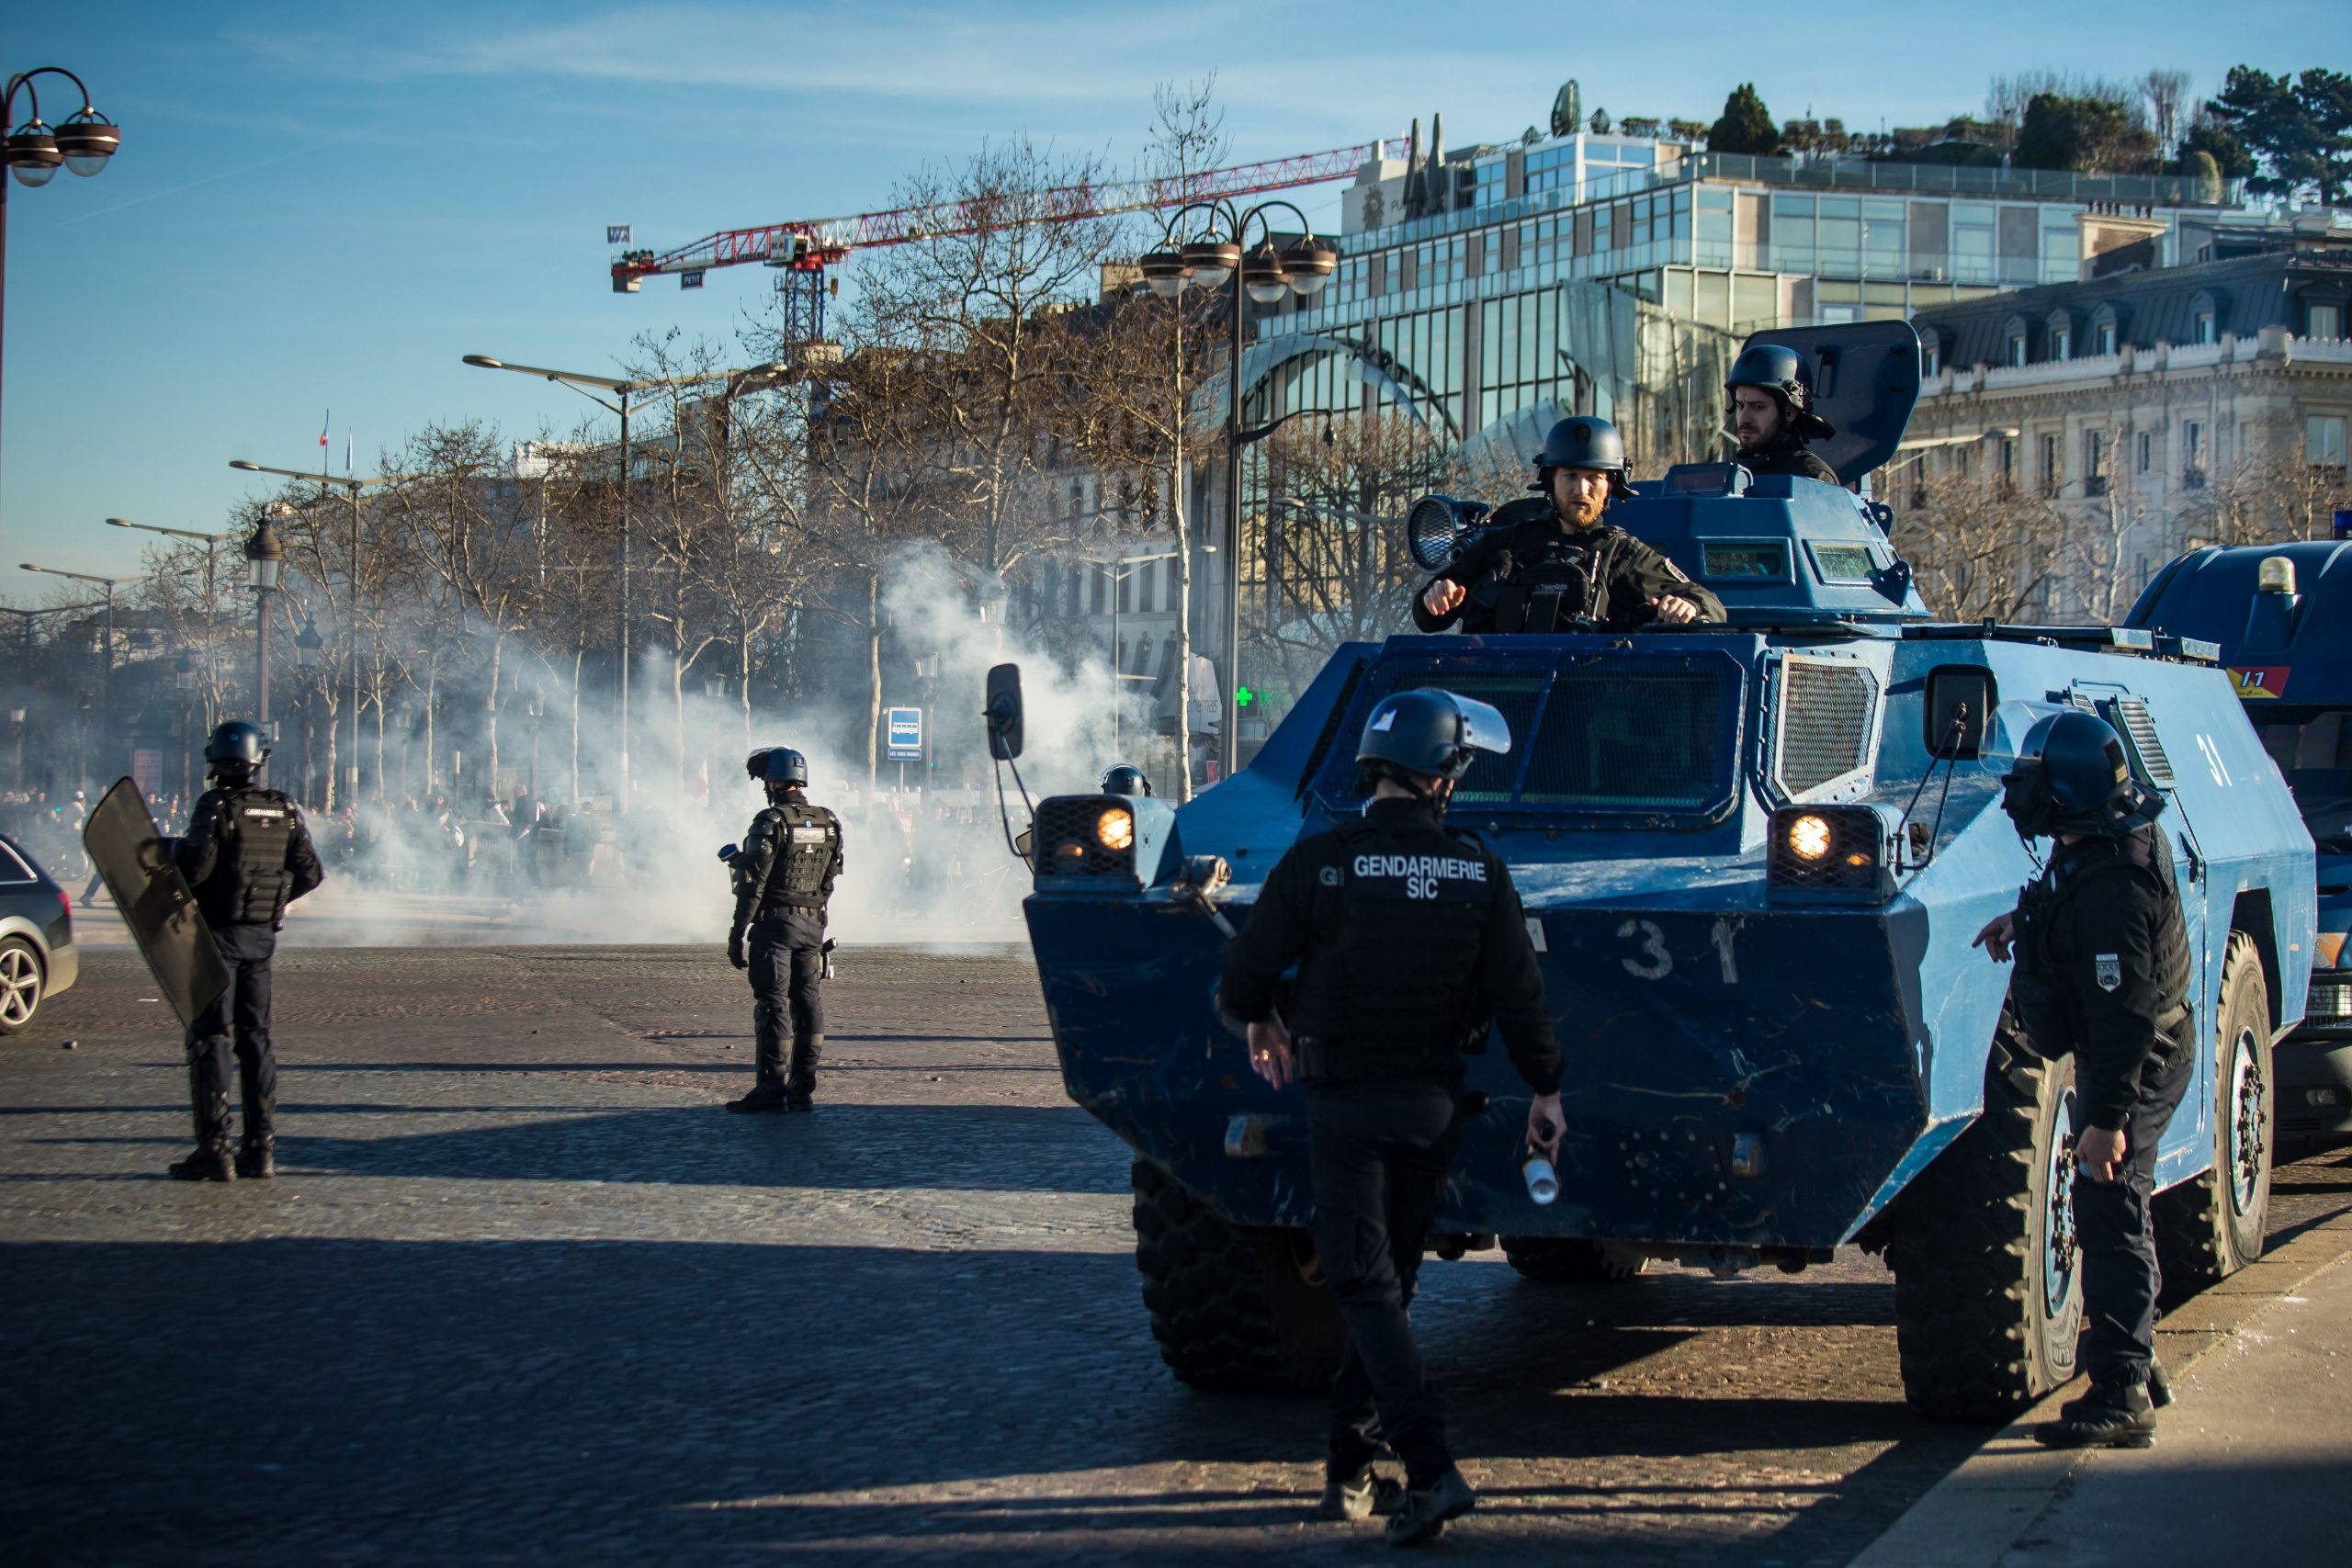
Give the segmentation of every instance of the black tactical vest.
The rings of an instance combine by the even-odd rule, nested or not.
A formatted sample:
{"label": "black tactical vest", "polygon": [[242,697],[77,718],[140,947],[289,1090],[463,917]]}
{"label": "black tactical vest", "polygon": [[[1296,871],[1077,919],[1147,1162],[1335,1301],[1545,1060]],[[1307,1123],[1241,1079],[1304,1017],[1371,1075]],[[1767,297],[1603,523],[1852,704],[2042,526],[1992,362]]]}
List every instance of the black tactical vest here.
{"label": "black tactical vest", "polygon": [[2049,872],[2021,891],[2015,917],[2014,942],[2018,965],[2012,990],[2030,1030],[2052,1037],[2052,1044],[2083,1038],[2083,1011],[2079,993],[2086,973],[2069,914],[2087,899],[2149,898],[2171,916],[2157,922],[2162,942],[2147,958],[2150,982],[2161,999],[2154,1024],[2178,1043],[2192,975],[2174,866],[2163,834],[2145,828],[2119,837],[2087,839],[2056,851]]}
{"label": "black tactical vest", "polygon": [[1483,1032],[1487,1010],[1474,980],[1494,895],[1491,863],[1481,847],[1443,829],[1433,818],[1416,813],[1398,819],[1368,817],[1334,829],[1332,851],[1318,859],[1313,907],[1314,946],[1300,976],[1299,1028],[1305,1078],[1328,1082],[1459,1074],[1463,1049]]}
{"label": "black tactical vest", "polygon": [[762,917],[789,913],[822,913],[830,896],[832,873],[841,840],[839,821],[829,809],[789,800],[770,808],[775,818],[775,856],[759,913]]}
{"label": "black tactical vest", "polygon": [[257,786],[211,791],[216,838],[220,847],[220,862],[206,888],[195,889],[209,912],[218,909],[232,924],[277,924],[290,900],[294,879],[288,860],[299,818],[294,803],[284,794]]}

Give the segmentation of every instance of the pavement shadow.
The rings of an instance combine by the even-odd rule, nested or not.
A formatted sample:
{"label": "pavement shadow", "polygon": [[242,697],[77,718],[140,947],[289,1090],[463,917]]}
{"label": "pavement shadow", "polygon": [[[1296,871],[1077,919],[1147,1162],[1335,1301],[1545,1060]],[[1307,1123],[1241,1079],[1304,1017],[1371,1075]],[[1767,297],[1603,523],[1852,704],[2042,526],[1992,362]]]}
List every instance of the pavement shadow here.
{"label": "pavement shadow", "polygon": [[[775,1189],[1042,1191],[1125,1196],[1129,1190],[1129,1152],[1114,1135],[1078,1108],[823,1104],[809,1116],[735,1116],[714,1101],[701,1106],[616,1110],[503,1125],[474,1125],[354,1137],[305,1134],[298,1117],[286,1118],[277,1150],[286,1168],[361,1176],[486,1180],[632,1182]],[[419,1112],[439,1122],[448,1114],[435,1107]]]}
{"label": "pavement shadow", "polygon": [[[1106,1543],[1142,1556],[1213,1555],[1216,1538],[1278,1548],[1378,1548],[1356,1533],[1296,1536],[1318,1478],[1320,1401],[1207,1397],[1175,1385],[1156,1356],[1125,1253],[922,1251],[729,1241],[425,1243],[303,1239],[223,1244],[0,1244],[0,1325],[16,1363],[0,1387],[0,1520],[17,1561],[307,1562],[323,1561],[726,1561],[940,1550],[960,1538],[1082,1556]],[[1690,1331],[1564,1330],[1555,1314],[1491,1309],[1529,1292],[1496,1269],[1466,1269],[1430,1291],[1417,1315],[1442,1380],[1468,1366],[1509,1370],[1456,1402],[1465,1453],[1596,1461],[1771,1451],[1906,1438],[1902,1408],[1861,1400],[1645,1398],[1562,1391]],[[1563,1485],[1498,1491],[1491,1506],[1506,1516],[1593,1514],[1602,1491]],[[1886,1477],[1859,1511],[1882,1526],[1915,1495]],[[1708,1487],[1692,1484],[1681,1506],[1706,1510]]]}

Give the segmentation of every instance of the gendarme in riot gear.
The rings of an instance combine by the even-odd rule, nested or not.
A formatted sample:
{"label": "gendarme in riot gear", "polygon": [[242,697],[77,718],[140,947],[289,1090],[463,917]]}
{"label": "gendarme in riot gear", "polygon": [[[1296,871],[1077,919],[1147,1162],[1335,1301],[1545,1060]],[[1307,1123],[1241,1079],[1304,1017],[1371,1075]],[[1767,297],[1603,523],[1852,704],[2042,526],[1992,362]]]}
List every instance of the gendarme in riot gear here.
{"label": "gendarme in riot gear", "polygon": [[1154,791],[1146,774],[1135,765],[1121,763],[1106,769],[1099,782],[1102,794],[1138,796],[1152,796]]}
{"label": "gendarme in riot gear", "polygon": [[1433,634],[1456,626],[1469,633],[1546,632],[1592,628],[1622,632],[1654,623],[1722,622],[1724,609],[1713,592],[1693,582],[1664,555],[1603,519],[1611,499],[1630,494],[1623,438],[1608,421],[1579,415],[1557,422],[1536,457],[1535,496],[1498,508],[1485,531],[1416,596],[1412,615],[1418,629]]}
{"label": "gendarme in riot gear", "polygon": [[2050,1446],[2144,1446],[2154,1438],[2155,1406],[2169,1400],[2153,1355],[2154,1310],[2160,1281],[2151,1209],[2158,1144],[2194,1073],[2190,953],[2169,845],[2154,825],[2165,801],[2136,782],[2118,734],[2095,715],[2069,709],[2035,721],[2004,780],[2004,807],[2024,840],[2051,836],[2057,841],[2042,876],[2021,891],[2016,911],[1994,919],[1977,936],[1996,962],[2016,954],[2010,998],[2033,1049],[2047,1058],[2075,1058],[2073,1202],[2080,1250],[2086,1336],[2083,1359],[2092,1388],[2035,1433]]}
{"label": "gendarme in riot gear", "polygon": [[[1387,1513],[1390,1540],[1405,1545],[1430,1539],[1476,1501],[1451,1458],[1442,1402],[1425,1375],[1408,1316],[1424,1243],[1461,1138],[1464,1051],[1480,1049],[1492,1022],[1532,1091],[1529,1141],[1549,1152],[1559,1141],[1561,1061],[1521,904],[1504,862],[1474,838],[1442,824],[1444,804],[1480,750],[1508,751],[1510,730],[1497,709],[1438,689],[1396,693],[1374,706],[1356,755],[1374,793],[1361,816],[1297,840],[1268,874],[1246,927],[1227,950],[1218,1002],[1227,1014],[1246,1021],[1254,1068],[1278,1089],[1295,1077],[1306,1085],[1317,1259],[1348,1328],[1348,1347],[1334,1387],[1323,1517],[1344,1520]],[[1385,1442],[1405,1464],[1406,1487],[1373,1473],[1372,1461]],[[1286,1019],[1275,1011],[1282,975],[1299,965]]]}
{"label": "gendarme in riot gear", "polygon": [[[807,801],[807,759],[786,747],[756,753],[769,804],[754,819],[739,852],[729,860],[735,903],[728,954],[736,967],[749,970],[753,991],[757,1082],[749,1093],[728,1106],[738,1112],[810,1111],[816,1072],[821,1055],[824,1027],[820,988],[825,964],[825,931],[830,896],[844,864],[842,828],[832,812]],[[791,1035],[788,1066],[785,1049],[787,1020]]]}
{"label": "gendarme in riot gear", "polygon": [[1839,483],[1837,472],[1805,447],[1807,441],[1828,438],[1836,432],[1827,421],[1813,411],[1811,390],[1800,355],[1786,346],[1758,344],[1745,349],[1735,362],[1725,382],[1727,421],[1740,446],[1736,460],[1755,474],[1802,477]]}
{"label": "gendarme in riot gear", "polygon": [[[295,802],[253,782],[269,751],[257,726],[234,720],[216,728],[205,750],[215,786],[198,798],[174,855],[230,971],[231,984],[189,1026],[186,1042],[198,1148],[169,1169],[175,1179],[200,1181],[273,1176],[275,1066],[270,1030],[271,965],[276,936],[288,905],[321,885],[323,872]],[[229,1080],[232,1056],[240,1081],[243,1111],[242,1146],[231,1159]]]}

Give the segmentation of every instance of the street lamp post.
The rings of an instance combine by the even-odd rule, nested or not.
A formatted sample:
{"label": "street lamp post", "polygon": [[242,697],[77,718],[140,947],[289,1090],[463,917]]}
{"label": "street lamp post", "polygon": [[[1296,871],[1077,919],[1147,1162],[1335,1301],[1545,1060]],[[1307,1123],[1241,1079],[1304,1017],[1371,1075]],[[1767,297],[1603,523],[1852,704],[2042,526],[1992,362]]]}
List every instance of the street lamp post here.
{"label": "street lamp post", "polygon": [[[487,355],[465,355],[461,361],[472,367],[534,376],[568,387],[617,415],[619,423],[619,459],[618,484],[621,513],[617,553],[619,582],[616,651],[618,728],[619,805],[625,809],[629,802],[631,622],[630,575],[632,523],[629,423],[633,396],[640,392],[726,381],[729,393],[753,381],[784,374],[787,367],[776,364],[677,377],[619,378],[508,363]],[[590,389],[611,392],[615,400],[608,400]]]}
{"label": "street lamp post", "polygon": [[[351,728],[350,752],[344,769],[345,796],[356,805],[359,793],[361,745],[360,736],[359,621],[359,565],[362,526],[362,492],[369,488],[435,475],[336,476],[267,466],[245,459],[231,459],[229,467],[241,471],[267,474],[320,484],[322,501],[330,485],[343,488],[351,508],[348,542],[346,620],[349,627],[345,663]],[[379,795],[381,790],[379,757]]]}
{"label": "street lamp post", "polygon": [[245,547],[251,583],[256,597],[256,721],[266,736],[270,733],[269,640],[270,601],[285,559],[282,545],[266,519],[259,523]]}
{"label": "street lamp post", "polygon": [[307,616],[303,627],[294,639],[297,655],[297,666],[303,675],[303,762],[302,798],[310,800],[310,782],[314,773],[313,743],[315,705],[312,700],[310,676],[315,671],[319,651],[324,643],[317,628],[314,617]]}
{"label": "street lamp post", "polygon": [[[17,181],[30,188],[47,185],[60,166],[81,177],[101,173],[120,145],[120,130],[93,108],[87,88],[73,72],[51,65],[11,75],[0,96],[0,125],[10,127],[5,141],[5,161]],[[82,107],[53,130],[41,120],[34,78],[46,74],[65,76],[82,95]],[[7,202],[6,182],[0,178],[0,305],[5,305],[5,269]],[[14,103],[20,90],[28,100],[30,118],[20,126],[16,122]]]}
{"label": "street lamp post", "polygon": [[[1123,671],[1119,629],[1121,591],[1125,582],[1150,563],[1177,558],[1175,551],[1106,559],[1096,558],[1079,558],[1087,563],[1105,569],[1125,567],[1125,570],[1104,570],[1110,585],[1111,628],[1110,637],[1111,663],[1114,682],[1112,709],[1114,729],[1113,750],[1116,756],[1120,746],[1120,706],[1117,682],[1124,680],[1147,680],[1150,677],[1127,675]],[[1179,716],[1179,745],[1189,746],[1189,714]]]}
{"label": "street lamp post", "polygon": [[[1336,270],[1339,255],[1315,234],[1303,211],[1285,200],[1266,201],[1242,210],[1223,199],[1191,204],[1172,214],[1164,231],[1161,250],[1142,257],[1139,267],[1148,285],[1165,299],[1176,296],[1187,283],[1213,290],[1232,279],[1227,379],[1226,547],[1231,552],[1226,566],[1225,637],[1227,666],[1223,682],[1219,778],[1230,777],[1238,761],[1238,705],[1240,577],[1240,487],[1243,447],[1270,434],[1281,421],[1250,432],[1242,428],[1243,390],[1241,367],[1247,300],[1272,306],[1290,293],[1309,297],[1320,291]],[[1278,251],[1266,213],[1278,209],[1289,210],[1299,221],[1300,236]]]}
{"label": "street lamp post", "polygon": [[45,568],[30,563],[20,563],[20,570],[59,576],[102,587],[105,614],[101,675],[98,695],[99,753],[111,765],[110,679],[114,647],[114,591],[120,580]]}

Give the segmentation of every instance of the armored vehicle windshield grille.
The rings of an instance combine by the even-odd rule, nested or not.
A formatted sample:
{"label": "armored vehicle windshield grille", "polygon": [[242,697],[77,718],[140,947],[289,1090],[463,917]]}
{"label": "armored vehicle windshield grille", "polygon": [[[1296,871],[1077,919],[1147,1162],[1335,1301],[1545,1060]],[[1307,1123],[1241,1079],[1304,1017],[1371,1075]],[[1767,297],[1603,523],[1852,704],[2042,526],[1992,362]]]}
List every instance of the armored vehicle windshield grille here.
{"label": "armored vehicle windshield grille", "polygon": [[[1481,752],[1454,789],[1453,802],[1496,814],[1479,819],[1494,823],[1521,809],[1559,824],[1600,828],[1647,818],[1646,827],[1697,827],[1718,821],[1736,803],[1747,709],[1743,662],[1725,652],[1554,651],[1526,638],[1526,644],[1447,656],[1397,658],[1372,670],[1340,734],[1357,735],[1374,704],[1396,692],[1437,687],[1494,706],[1509,725],[1512,742],[1509,753]],[[1317,793],[1334,809],[1350,809],[1363,799],[1351,747],[1334,743],[1324,764]]]}
{"label": "armored vehicle windshield grille", "polygon": [[1875,674],[1859,664],[1791,657],[1782,663],[1774,774],[1783,794],[1796,800],[1858,773],[1869,764],[1878,690]]}
{"label": "armored vehicle windshield grille", "polygon": [[1563,671],[1556,678],[1544,720],[1532,748],[1521,797],[1522,804],[1693,812],[1706,807],[1720,793],[1718,741],[1725,682],[1714,670],[1628,671],[1622,670]]}
{"label": "armored vehicle windshield grille", "polygon": [[1549,679],[1548,671],[1525,672],[1415,673],[1398,682],[1397,691],[1436,686],[1491,705],[1503,715],[1515,743],[1513,753],[1481,752],[1455,788],[1455,798],[1464,802],[1497,803],[1510,799],[1522,761],[1516,747],[1533,728],[1534,717]]}

